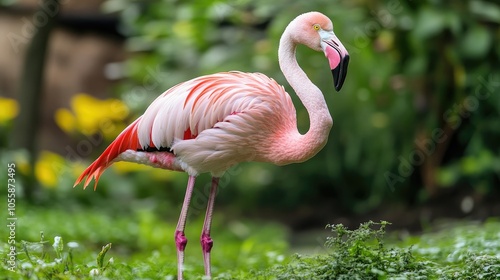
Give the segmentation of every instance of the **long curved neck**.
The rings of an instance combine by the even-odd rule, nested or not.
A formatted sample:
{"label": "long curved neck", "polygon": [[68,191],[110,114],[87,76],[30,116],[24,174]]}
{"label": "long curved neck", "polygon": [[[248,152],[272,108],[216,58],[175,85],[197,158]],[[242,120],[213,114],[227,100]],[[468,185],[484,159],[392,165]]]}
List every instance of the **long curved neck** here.
{"label": "long curved neck", "polygon": [[295,56],[296,50],[296,44],[293,40],[288,27],[281,37],[278,53],[280,67],[286,79],[294,90],[308,112],[310,123],[309,131],[302,136],[295,126],[292,131],[287,131],[286,134],[288,144],[282,156],[287,158],[287,162],[282,163],[302,162],[312,157],[323,148],[327,141],[329,133],[333,124],[333,120],[330,114],[323,95],[319,88],[313,84],[298,64]]}

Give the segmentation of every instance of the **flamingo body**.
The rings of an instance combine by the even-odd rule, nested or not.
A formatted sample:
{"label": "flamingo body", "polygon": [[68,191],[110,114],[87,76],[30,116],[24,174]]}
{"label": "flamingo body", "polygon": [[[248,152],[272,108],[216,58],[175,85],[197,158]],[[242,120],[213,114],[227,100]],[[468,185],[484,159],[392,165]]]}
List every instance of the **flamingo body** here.
{"label": "flamingo body", "polygon": [[75,184],[79,184],[86,175],[85,187],[93,177],[96,184],[104,169],[116,161],[130,161],[176,171],[184,171],[193,176],[207,172],[219,177],[230,167],[240,162],[249,161],[268,161],[278,164],[291,163],[287,161],[276,161],[272,155],[275,144],[280,142],[288,128],[296,127],[295,109],[290,97],[280,85],[263,74],[256,73],[228,72],[203,76],[177,85],[166,91],[153,101],[144,114],[125,129],[108,147],[97,160],[84,171]]}
{"label": "flamingo body", "polygon": [[323,148],[327,141],[333,122],[324,98],[319,88],[313,84],[297,63],[295,56],[296,44],[303,44],[315,50],[324,52],[333,74],[335,89],[340,90],[345,79],[349,57],[348,53],[333,32],[333,25],[327,17],[317,12],[310,12],[299,16],[288,25],[281,38],[278,52],[279,64],[284,75],[309,113],[310,127],[308,133],[302,134],[297,130],[296,112],[290,97],[281,86],[272,79],[260,73],[226,72],[203,76],[179,84],[161,94],[147,109],[144,114],[127,127],[81,175],[76,181],[75,186],[84,180],[84,188],[95,178],[94,190],[101,173],[115,161],[130,161],[165,169],[188,172],[189,176],[185,197],[175,234],[178,260],[178,278],[182,279],[184,252],[187,241],[184,234],[185,223],[196,176],[209,171],[213,177],[204,224],[200,240],[204,257],[205,275],[210,276],[210,253],[213,243],[209,233],[215,196],[220,176],[230,167],[240,162],[251,161],[268,162],[280,165],[305,161],[313,156]]}

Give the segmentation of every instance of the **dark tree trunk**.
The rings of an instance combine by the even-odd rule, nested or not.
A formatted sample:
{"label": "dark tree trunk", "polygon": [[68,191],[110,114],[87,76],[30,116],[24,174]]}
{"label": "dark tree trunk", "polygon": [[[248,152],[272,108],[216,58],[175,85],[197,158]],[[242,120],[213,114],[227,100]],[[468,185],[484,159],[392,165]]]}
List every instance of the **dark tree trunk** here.
{"label": "dark tree trunk", "polygon": [[[19,149],[25,149],[29,152],[31,165],[30,172],[25,180],[24,191],[25,198],[29,201],[33,201],[35,192],[38,188],[34,170],[34,164],[37,156],[36,151],[37,147],[36,138],[38,132],[40,115],[40,107],[43,89],[43,74],[45,63],[46,53],[50,34],[60,10],[60,3],[56,0],[44,0],[36,13],[43,17],[47,18],[47,22],[32,22],[35,30],[33,37],[27,49],[20,81],[20,90],[19,94],[20,106],[20,113],[15,123],[15,127],[12,136],[11,147]],[[46,13],[48,6],[54,13]],[[32,21],[35,17],[30,18]]]}

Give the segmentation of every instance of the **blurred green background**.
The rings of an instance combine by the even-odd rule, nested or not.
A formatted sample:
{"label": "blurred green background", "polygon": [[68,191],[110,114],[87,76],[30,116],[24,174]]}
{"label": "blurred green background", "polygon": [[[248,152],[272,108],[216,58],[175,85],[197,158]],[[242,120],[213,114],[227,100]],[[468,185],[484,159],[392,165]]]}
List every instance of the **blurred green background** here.
{"label": "blurred green background", "polygon": [[[334,92],[331,74],[323,54],[300,46],[297,53],[299,64],[323,92],[335,122],[328,144],[320,153],[308,162],[281,167],[259,163],[244,163],[230,170],[221,180],[221,189],[216,202],[216,212],[228,219],[255,218],[280,222],[296,230],[322,227],[329,222],[355,223],[368,219],[388,219],[398,228],[419,229],[426,223],[443,217],[481,219],[499,215],[500,147],[500,5],[494,0],[425,1],[380,0],[376,1],[284,1],[243,0],[237,1],[131,1],[123,0],[89,1],[88,6],[63,0],[59,6],[29,5],[30,1],[4,1],[0,9],[3,51],[0,75],[0,159],[5,170],[0,173],[2,185],[7,181],[7,162],[16,162],[17,199],[26,207],[37,205],[67,209],[109,209],[125,215],[134,208],[149,209],[175,224],[183,197],[188,175],[129,164],[117,164],[104,173],[96,192],[72,187],[78,174],[94,160],[120,131],[142,113],[154,98],[173,85],[201,75],[232,70],[264,73],[285,86],[296,105],[300,132],[308,130],[308,115],[279,70],[277,54],[278,39],[289,21],[301,13],[313,10],[320,11],[332,19],[338,37],[349,51],[351,59],[347,78],[341,93]],[[197,217],[204,212],[209,176],[203,174],[197,182],[190,216]],[[94,61],[101,61],[91,70],[84,67]]]}

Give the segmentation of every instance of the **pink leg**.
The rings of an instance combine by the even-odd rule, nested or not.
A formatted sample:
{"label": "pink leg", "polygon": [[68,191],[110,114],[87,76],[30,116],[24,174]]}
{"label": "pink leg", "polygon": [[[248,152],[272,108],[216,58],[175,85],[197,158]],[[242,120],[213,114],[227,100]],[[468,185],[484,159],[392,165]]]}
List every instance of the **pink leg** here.
{"label": "pink leg", "polygon": [[182,280],[183,276],[184,251],[187,244],[187,239],[184,233],[187,215],[190,202],[195,182],[195,176],[189,176],[186,192],[181,212],[176,229],[175,234],[175,241],[177,249],[178,276],[178,280]]}
{"label": "pink leg", "polygon": [[219,178],[213,176],[212,180],[212,184],[210,192],[208,201],[206,214],[202,231],[201,238],[200,238],[203,254],[205,273],[206,276],[211,277],[210,253],[213,245],[213,241],[210,235],[210,231],[212,218],[213,208],[218,185],[219,181]]}

